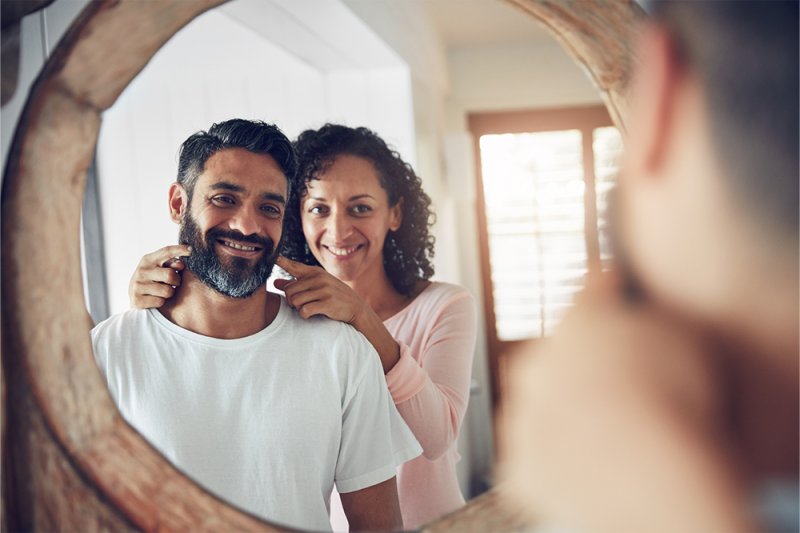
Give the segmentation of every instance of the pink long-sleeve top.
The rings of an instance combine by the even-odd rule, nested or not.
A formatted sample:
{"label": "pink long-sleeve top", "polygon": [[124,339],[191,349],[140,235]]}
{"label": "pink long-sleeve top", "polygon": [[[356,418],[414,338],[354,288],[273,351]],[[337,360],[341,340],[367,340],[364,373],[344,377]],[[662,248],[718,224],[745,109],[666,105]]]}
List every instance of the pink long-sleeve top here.
{"label": "pink long-sleeve top", "polygon": [[424,449],[422,455],[398,467],[397,478],[400,504],[405,528],[414,528],[455,509],[465,503],[458,485],[455,465],[460,458],[456,446],[460,426],[468,404],[474,350],[476,339],[476,304],[467,290],[452,284],[433,282],[405,308],[385,321],[384,325],[400,345],[401,353],[399,361],[386,375],[387,385],[399,412]]}

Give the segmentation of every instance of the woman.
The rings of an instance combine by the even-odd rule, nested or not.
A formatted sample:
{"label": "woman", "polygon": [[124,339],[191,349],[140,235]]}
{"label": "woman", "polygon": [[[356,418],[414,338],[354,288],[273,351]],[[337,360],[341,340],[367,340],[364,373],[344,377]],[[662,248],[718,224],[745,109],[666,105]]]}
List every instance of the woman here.
{"label": "woman", "polygon": [[[460,458],[456,450],[458,432],[468,403],[476,320],[475,302],[466,290],[455,285],[428,281],[432,274],[433,237],[429,233],[431,222],[430,201],[414,171],[371,130],[327,124],[318,130],[305,130],[296,141],[301,179],[287,209],[284,224],[284,256],[277,263],[297,279],[275,281],[276,288],[285,291],[288,302],[305,318],[319,313],[351,324],[373,344],[382,362],[388,387],[398,410],[422,446],[423,455],[398,467],[398,491],[405,527],[414,528],[460,506],[465,502],[458,487],[455,465]],[[154,295],[152,279],[173,284],[178,276],[157,266],[158,254],[146,255],[130,283],[133,307],[151,307],[163,301],[163,287]]]}

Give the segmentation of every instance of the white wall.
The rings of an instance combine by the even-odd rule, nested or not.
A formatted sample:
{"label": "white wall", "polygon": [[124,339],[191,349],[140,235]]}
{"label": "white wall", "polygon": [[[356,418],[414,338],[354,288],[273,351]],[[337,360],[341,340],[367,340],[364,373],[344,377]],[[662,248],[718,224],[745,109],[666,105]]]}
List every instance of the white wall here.
{"label": "white wall", "polygon": [[538,43],[521,43],[487,46],[466,46],[453,49],[448,53],[453,90],[447,103],[461,115],[469,112],[588,105],[601,103],[600,94],[586,75],[555,40]]}

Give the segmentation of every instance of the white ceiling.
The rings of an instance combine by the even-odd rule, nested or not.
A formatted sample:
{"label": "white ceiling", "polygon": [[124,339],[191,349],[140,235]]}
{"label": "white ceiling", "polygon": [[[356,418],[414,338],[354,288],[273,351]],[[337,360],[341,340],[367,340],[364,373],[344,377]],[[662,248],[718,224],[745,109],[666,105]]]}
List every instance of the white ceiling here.
{"label": "white ceiling", "polygon": [[359,18],[341,2],[326,0],[236,0],[224,4],[218,10],[239,23],[290,52],[323,72],[351,68],[372,68],[391,67],[404,65],[403,60]]}
{"label": "white ceiling", "polygon": [[549,41],[554,38],[534,19],[501,0],[420,0],[429,12],[447,48],[478,45],[499,45]]}

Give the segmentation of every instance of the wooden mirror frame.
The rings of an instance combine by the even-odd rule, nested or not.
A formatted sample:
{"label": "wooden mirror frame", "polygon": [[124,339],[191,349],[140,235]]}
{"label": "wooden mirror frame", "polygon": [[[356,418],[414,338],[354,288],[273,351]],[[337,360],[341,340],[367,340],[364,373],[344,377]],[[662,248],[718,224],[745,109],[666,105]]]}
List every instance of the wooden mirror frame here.
{"label": "wooden mirror frame", "polygon": [[[227,0],[103,0],[90,3],[67,31],[32,87],[8,157],[2,191],[2,530],[91,530],[291,531],[259,520],[210,495],[176,469],[122,419],[95,364],[89,333],[92,323],[84,305],[79,247],[80,215],[87,171],[94,153],[103,111],[109,108],[160,47],[195,16]],[[598,2],[591,0],[505,0],[543,22],[596,83],[616,124],[624,132],[627,88],[633,66],[632,41],[643,12],[633,0]],[[517,512],[507,510],[501,492],[493,491],[456,512],[421,528],[425,531],[512,531],[522,526]]]}

